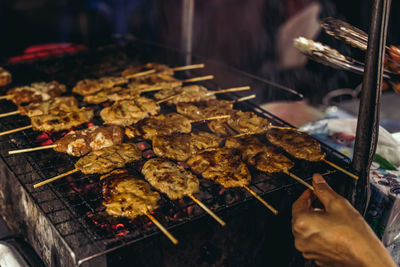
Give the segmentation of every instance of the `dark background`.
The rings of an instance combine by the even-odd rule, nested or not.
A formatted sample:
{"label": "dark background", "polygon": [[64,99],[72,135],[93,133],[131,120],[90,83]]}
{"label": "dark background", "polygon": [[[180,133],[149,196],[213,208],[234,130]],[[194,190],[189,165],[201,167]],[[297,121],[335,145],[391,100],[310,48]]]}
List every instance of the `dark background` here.
{"label": "dark background", "polygon": [[[12,56],[21,54],[27,46],[48,43],[69,42],[91,46],[110,41],[113,36],[132,36],[161,43],[179,49],[181,41],[181,14],[182,0],[13,0],[0,0],[0,23],[2,30],[0,46],[0,63]],[[309,0],[197,0],[196,5],[193,44],[193,53],[221,61],[238,68],[290,87],[304,94],[311,103],[318,104],[326,93],[337,88],[353,88],[361,82],[361,77],[329,68],[310,61],[305,67],[283,71],[274,68],[276,45],[276,34],[279,26],[313,1]],[[322,6],[321,17],[331,16],[340,18],[368,32],[371,0],[318,0]],[[322,33],[316,39],[337,49],[342,53],[363,60],[364,54]],[[399,20],[396,14],[400,7],[399,1],[393,1],[389,25],[388,44],[400,44],[400,37],[396,30]]]}

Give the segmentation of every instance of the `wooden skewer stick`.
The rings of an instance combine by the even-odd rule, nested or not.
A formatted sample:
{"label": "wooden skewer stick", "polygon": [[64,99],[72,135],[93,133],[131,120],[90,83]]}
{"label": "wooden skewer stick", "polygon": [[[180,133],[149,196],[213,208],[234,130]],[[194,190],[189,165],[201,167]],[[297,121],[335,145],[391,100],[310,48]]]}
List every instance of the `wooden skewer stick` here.
{"label": "wooden skewer stick", "polygon": [[230,115],[219,115],[221,116],[216,116],[212,117],[204,118],[197,120],[190,120],[190,123],[200,122],[204,121],[213,120],[221,119],[225,119],[230,117]]}
{"label": "wooden skewer stick", "polygon": [[232,101],[234,103],[241,102],[256,98],[256,94],[254,94],[240,98],[237,99]]}
{"label": "wooden skewer stick", "polygon": [[6,113],[0,114],[0,118],[1,118],[13,115],[20,114],[20,112],[21,111],[18,110],[14,111]]}
{"label": "wooden skewer stick", "polygon": [[286,170],[282,172],[286,173],[285,174],[289,175],[289,176],[305,186],[313,191],[314,191],[314,190],[313,186],[306,182],[302,179],[294,174]]}
{"label": "wooden skewer stick", "polygon": [[306,133],[307,133],[307,131],[291,127],[283,126],[278,126],[270,124],[269,127],[270,128],[284,130],[296,130],[297,132]]}
{"label": "wooden skewer stick", "polygon": [[181,71],[193,69],[204,68],[204,64],[192,64],[194,65],[189,65],[177,67],[173,67],[172,70],[175,71]]}
{"label": "wooden skewer stick", "polygon": [[6,135],[12,133],[16,132],[21,131],[32,128],[32,125],[30,125],[22,127],[7,131],[3,132],[0,133],[0,136]]}
{"label": "wooden skewer stick", "polygon": [[178,244],[178,240],[161,224],[158,220],[149,213],[146,213],[146,216],[162,231],[170,240],[174,245],[176,245]]}
{"label": "wooden skewer stick", "polygon": [[189,197],[205,211],[219,223],[220,225],[225,226],[226,226],[226,223],[212,211],[203,203],[192,195],[189,195]]}
{"label": "wooden skewer stick", "polygon": [[162,104],[160,103],[166,102],[180,95],[184,94],[184,92],[183,92],[176,94],[169,97],[163,99],[156,102],[158,104]]}
{"label": "wooden skewer stick", "polygon": [[18,150],[9,151],[8,153],[9,155],[23,153],[34,151],[43,150],[57,147],[56,143],[51,145],[43,146],[31,148],[22,149]]}
{"label": "wooden skewer stick", "polygon": [[255,192],[247,186],[245,185],[243,185],[243,189],[244,188],[252,195],[258,200],[265,206],[270,210],[276,215],[278,214],[278,211],[273,207],[269,204],[263,199]]}
{"label": "wooden skewer stick", "polygon": [[10,95],[3,95],[5,96],[0,96],[0,100],[5,99],[10,99],[13,97]]}
{"label": "wooden skewer stick", "polygon": [[156,91],[164,89],[167,89],[165,88],[164,88],[161,86],[157,87],[152,87],[144,89],[139,91],[140,93],[149,92]]}
{"label": "wooden skewer stick", "polygon": [[208,76],[203,76],[199,77],[191,78],[183,80],[182,81],[183,83],[187,83],[201,81],[214,79],[214,76],[212,75],[206,75]]}
{"label": "wooden skewer stick", "polygon": [[219,94],[224,93],[233,92],[249,90],[252,88],[249,86],[244,86],[242,87],[238,87],[226,89],[215,91],[211,91],[212,94]]}
{"label": "wooden skewer stick", "polygon": [[154,69],[150,69],[152,70],[148,70],[146,71],[140,72],[125,76],[126,79],[130,79],[138,77],[140,77],[155,73],[157,71]]}
{"label": "wooden skewer stick", "polygon": [[358,180],[358,176],[350,172],[335,164],[325,159],[321,160],[333,167],[344,173],[353,178],[357,180]]}
{"label": "wooden skewer stick", "polygon": [[59,179],[74,173],[79,171],[79,169],[74,169],[72,170],[59,175],[52,178],[47,179],[39,183],[33,185],[34,188],[37,188],[44,185]]}

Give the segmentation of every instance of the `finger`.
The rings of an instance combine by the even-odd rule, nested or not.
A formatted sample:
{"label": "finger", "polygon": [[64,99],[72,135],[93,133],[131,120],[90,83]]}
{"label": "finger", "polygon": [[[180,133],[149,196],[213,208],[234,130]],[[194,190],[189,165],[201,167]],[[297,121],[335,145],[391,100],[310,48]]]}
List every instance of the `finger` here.
{"label": "finger", "polygon": [[327,183],[323,177],[319,174],[313,174],[313,179],[314,193],[325,207],[326,208],[331,203],[338,198],[339,198],[339,196]]}
{"label": "finger", "polygon": [[302,195],[293,203],[292,208],[292,215],[293,217],[300,213],[310,210],[311,202],[311,190],[307,189],[308,190],[304,191]]}

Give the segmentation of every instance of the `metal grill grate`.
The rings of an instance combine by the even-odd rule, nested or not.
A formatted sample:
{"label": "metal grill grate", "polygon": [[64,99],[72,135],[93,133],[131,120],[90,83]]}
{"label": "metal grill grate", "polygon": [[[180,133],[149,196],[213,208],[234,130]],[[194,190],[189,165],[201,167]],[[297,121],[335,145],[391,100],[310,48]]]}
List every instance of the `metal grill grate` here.
{"label": "metal grill grate", "polygon": [[[107,216],[102,205],[101,187],[99,183],[99,175],[85,175],[77,173],[37,189],[33,189],[33,184],[73,169],[77,158],[50,150],[46,150],[10,156],[7,151],[40,145],[46,138],[43,133],[28,130],[0,137],[0,152],[3,159],[25,189],[40,208],[76,256],[76,263],[80,264],[98,256],[143,239],[159,234],[159,230],[146,218],[138,218],[133,221]],[[136,52],[149,50],[147,45],[144,50],[134,50],[140,48],[128,46],[123,49],[115,47],[94,53],[53,60],[26,66],[21,65],[11,66],[13,73],[22,76],[17,82],[21,84],[34,81],[54,79],[67,84],[70,89],[80,79],[87,77],[100,77],[104,75],[117,75],[127,64],[150,61],[149,59]],[[154,214],[167,229],[172,229],[207,215],[189,199],[171,201],[163,194],[160,207]],[[250,194],[240,189],[223,189],[212,182],[200,179],[200,193],[196,196],[214,211],[219,212],[253,199]],[[280,189],[283,195],[289,190],[300,186],[285,174],[267,175],[251,168],[253,177],[251,188],[269,201],[267,194]],[[319,172],[329,176],[337,172],[324,163],[312,163],[297,160],[292,172],[309,181],[314,172]],[[1,132],[30,124],[29,120],[21,115],[0,119]],[[279,119],[250,103],[236,103],[236,109],[251,110],[267,118],[277,125],[288,125]],[[162,51],[161,53],[150,53],[151,61],[156,61],[179,65],[174,53]],[[348,166],[350,160],[327,146],[323,146],[329,158],[344,165]],[[150,144],[141,140],[134,140],[139,146],[143,146],[146,156],[153,157]],[[8,102],[0,105],[0,113],[15,110],[15,106]],[[98,115],[100,107],[91,105],[95,110],[94,124],[101,125],[101,120]],[[146,159],[141,162],[127,165],[127,168],[137,172]],[[30,75],[23,75],[21,71],[26,67],[35,70],[29,73],[37,78],[33,79]],[[204,83],[208,88],[217,89],[216,85],[211,82]],[[172,107],[162,106],[162,112],[174,111]],[[47,137],[50,141],[59,138],[59,133]],[[204,124],[196,124],[193,128],[205,128]],[[203,74],[198,71],[190,73],[194,76]]]}

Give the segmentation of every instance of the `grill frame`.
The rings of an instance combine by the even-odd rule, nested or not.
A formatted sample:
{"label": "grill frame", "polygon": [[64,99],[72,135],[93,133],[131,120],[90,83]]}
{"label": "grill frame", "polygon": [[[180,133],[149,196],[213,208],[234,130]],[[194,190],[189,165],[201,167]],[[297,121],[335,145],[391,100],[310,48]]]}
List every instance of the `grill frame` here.
{"label": "grill frame", "polygon": [[[65,185],[72,187],[70,182],[65,179],[50,184],[34,190],[32,184],[72,169],[74,161],[72,157],[54,151],[48,152],[40,151],[10,156],[6,155],[7,151],[34,146],[38,143],[32,140],[37,134],[29,130],[0,138],[0,152],[4,167],[2,171],[11,173],[24,197],[32,200],[38,211],[38,216],[42,216],[47,221],[42,223],[52,228],[64,247],[57,254],[67,254],[72,261],[69,265],[81,265],[90,262],[96,262],[96,258],[118,249],[161,234],[155,226],[139,228],[139,234],[134,238],[128,235],[117,238],[104,237],[93,229],[94,225],[89,225],[87,212],[84,216],[79,208],[67,197],[70,192],[65,192]],[[79,72],[86,71],[83,76],[74,72],[67,74],[61,72],[57,65],[67,65],[77,60],[101,54],[106,50],[106,54],[118,51],[121,46],[112,46],[107,48],[100,48],[94,52],[82,53],[74,56],[48,60],[31,64],[14,65],[7,67],[17,76],[16,85],[28,82],[39,81],[41,77],[47,76],[66,83],[69,88],[79,79],[87,77],[99,77],[106,73],[95,71],[102,65],[97,63],[83,65]],[[286,193],[298,185],[286,175],[282,174],[266,175],[252,169],[252,174],[256,174],[250,187],[269,201],[268,195],[279,191]],[[250,194],[238,189],[227,190],[224,196],[228,195],[239,196],[240,199],[226,205],[219,204],[219,195],[213,196],[219,187],[200,178],[202,191],[206,190],[211,197],[207,199],[203,196],[198,197],[217,213],[222,213],[231,208],[239,206],[253,199]],[[178,222],[172,221],[162,216],[166,203],[177,211],[172,214],[196,205],[189,200],[185,200],[181,203],[177,201],[170,201],[163,194],[161,207],[154,215],[170,230],[174,230],[202,218],[208,214],[195,207],[197,214]],[[323,163],[309,163],[298,160],[292,172],[307,180],[311,180],[312,173],[319,171],[328,177],[342,175]],[[237,108],[245,111],[250,110],[269,119],[275,124],[281,126],[290,126],[290,125],[254,104],[248,102],[235,104]],[[21,117],[11,117],[0,120],[0,130],[6,130],[30,124],[29,119]],[[350,160],[342,154],[323,144],[323,150],[328,154],[328,159],[338,163],[348,169]],[[94,214],[98,212],[97,208],[90,203],[97,205],[101,197],[99,194],[95,200],[85,199],[89,194],[82,195],[77,188],[72,190],[81,200],[84,205]],[[74,182],[78,184],[92,183],[96,187],[96,175],[73,174]],[[52,265],[54,254],[51,250],[51,246],[43,243],[44,248],[39,255],[48,254],[44,259],[47,264]],[[46,70],[34,80],[20,71],[27,67],[37,71]],[[0,107],[1,113],[13,110],[14,104],[8,103]],[[171,65],[179,65],[179,57],[173,60],[156,60]],[[107,75],[115,74],[121,70],[123,66],[106,70]],[[206,87],[213,89],[219,89],[215,82],[203,82]],[[201,75],[206,72],[207,70],[191,71],[190,75]],[[135,226],[146,224],[147,220],[140,218]],[[231,94],[223,97],[230,98],[237,98],[239,94]],[[167,55],[175,57],[175,52],[168,50]],[[97,108],[95,122],[100,123]],[[139,165],[133,164],[133,169],[137,169]],[[25,211],[25,216],[29,216],[29,212]],[[149,44],[145,44],[145,48],[149,48]],[[35,243],[40,240],[30,240]],[[129,45],[123,49],[130,49]],[[245,77],[253,81],[252,77]],[[93,66],[94,71],[88,67]],[[27,239],[36,238],[32,236]]]}

